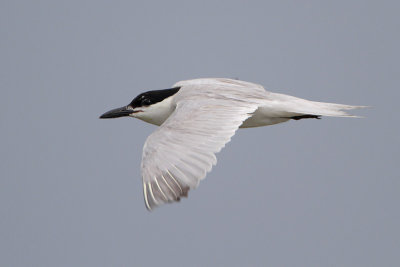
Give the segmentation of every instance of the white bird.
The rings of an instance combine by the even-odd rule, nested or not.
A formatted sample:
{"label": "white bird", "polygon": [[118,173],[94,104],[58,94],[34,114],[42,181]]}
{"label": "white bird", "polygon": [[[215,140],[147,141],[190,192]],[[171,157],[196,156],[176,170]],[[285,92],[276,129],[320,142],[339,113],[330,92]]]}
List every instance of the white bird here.
{"label": "white bird", "polygon": [[217,162],[215,154],[220,151],[235,133],[238,128],[244,128],[266,126],[293,120],[312,118],[318,119],[322,116],[347,117],[356,117],[346,113],[345,110],[364,107],[311,101],[287,95],[269,92],[260,85],[244,81],[221,78],[204,78],[177,82],[171,89],[149,91],[138,95],[129,105],[106,112],[99,118],[114,118],[128,116],[140,119],[146,122],[160,126],[147,139],[144,145],[141,168],[145,205],[149,211],[164,203],[179,201],[182,196],[187,197],[189,190],[197,187],[201,181]]}

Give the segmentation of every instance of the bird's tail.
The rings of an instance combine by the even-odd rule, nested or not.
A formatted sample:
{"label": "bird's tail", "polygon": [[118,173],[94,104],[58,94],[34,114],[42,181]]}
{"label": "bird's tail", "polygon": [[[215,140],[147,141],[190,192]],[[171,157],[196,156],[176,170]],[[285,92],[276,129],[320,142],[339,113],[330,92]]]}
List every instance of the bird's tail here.
{"label": "bird's tail", "polygon": [[354,117],[359,118],[359,116],[355,116],[348,113],[346,111],[354,109],[362,108],[366,108],[368,106],[358,106],[338,104],[334,103],[330,103],[311,101],[283,94],[271,93],[272,98],[276,104],[276,108],[289,113],[293,117],[300,116],[315,115],[308,118],[323,116],[342,117]]}

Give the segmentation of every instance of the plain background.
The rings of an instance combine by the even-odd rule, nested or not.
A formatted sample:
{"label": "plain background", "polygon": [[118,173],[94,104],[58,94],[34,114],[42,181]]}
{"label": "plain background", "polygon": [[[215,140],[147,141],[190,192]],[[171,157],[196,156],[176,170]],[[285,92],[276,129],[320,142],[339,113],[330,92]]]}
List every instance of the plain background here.
{"label": "plain background", "polygon": [[[2,1],[0,5],[0,78],[1,168],[0,191],[0,266],[400,266],[399,90],[400,5],[398,1],[68,1]],[[155,127],[135,119],[99,120],[97,116],[110,109],[127,104],[139,93],[150,90],[168,88],[176,81],[202,77],[220,77],[237,78],[262,84],[269,90],[314,100],[369,106],[374,108],[355,112],[365,119],[332,118],[296,121],[274,126],[239,131],[218,157],[218,164],[198,188],[179,204],[166,205],[150,213],[144,207],[140,170],[142,146]]]}

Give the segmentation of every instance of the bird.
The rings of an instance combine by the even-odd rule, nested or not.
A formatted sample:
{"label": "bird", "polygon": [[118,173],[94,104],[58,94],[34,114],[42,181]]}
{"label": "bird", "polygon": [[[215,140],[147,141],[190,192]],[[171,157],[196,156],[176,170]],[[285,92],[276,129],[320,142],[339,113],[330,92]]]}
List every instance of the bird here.
{"label": "bird", "polygon": [[345,111],[365,107],[312,101],[292,96],[268,91],[261,85],[236,79],[220,78],[201,78],[176,82],[170,89],[147,91],[136,96],[128,105],[108,111],[99,117],[105,119],[124,117],[132,117],[159,126],[146,140],[143,149],[141,167],[144,200],[146,208],[150,211],[163,204],[177,202],[183,197],[188,197],[189,190],[196,188],[201,181],[217,162],[216,154],[228,143],[239,128],[248,128],[266,126],[282,123],[290,120],[319,119],[323,116],[342,117],[358,117],[349,114]]}

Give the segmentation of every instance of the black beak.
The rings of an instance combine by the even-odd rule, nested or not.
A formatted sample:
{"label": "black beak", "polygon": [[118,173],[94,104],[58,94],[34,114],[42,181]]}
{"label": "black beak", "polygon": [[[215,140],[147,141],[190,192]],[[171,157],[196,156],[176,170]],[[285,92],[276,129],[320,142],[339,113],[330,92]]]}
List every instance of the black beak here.
{"label": "black beak", "polygon": [[119,108],[113,109],[105,113],[100,116],[100,119],[105,119],[122,117],[127,116],[135,112],[133,110],[128,108],[128,106],[124,106]]}

